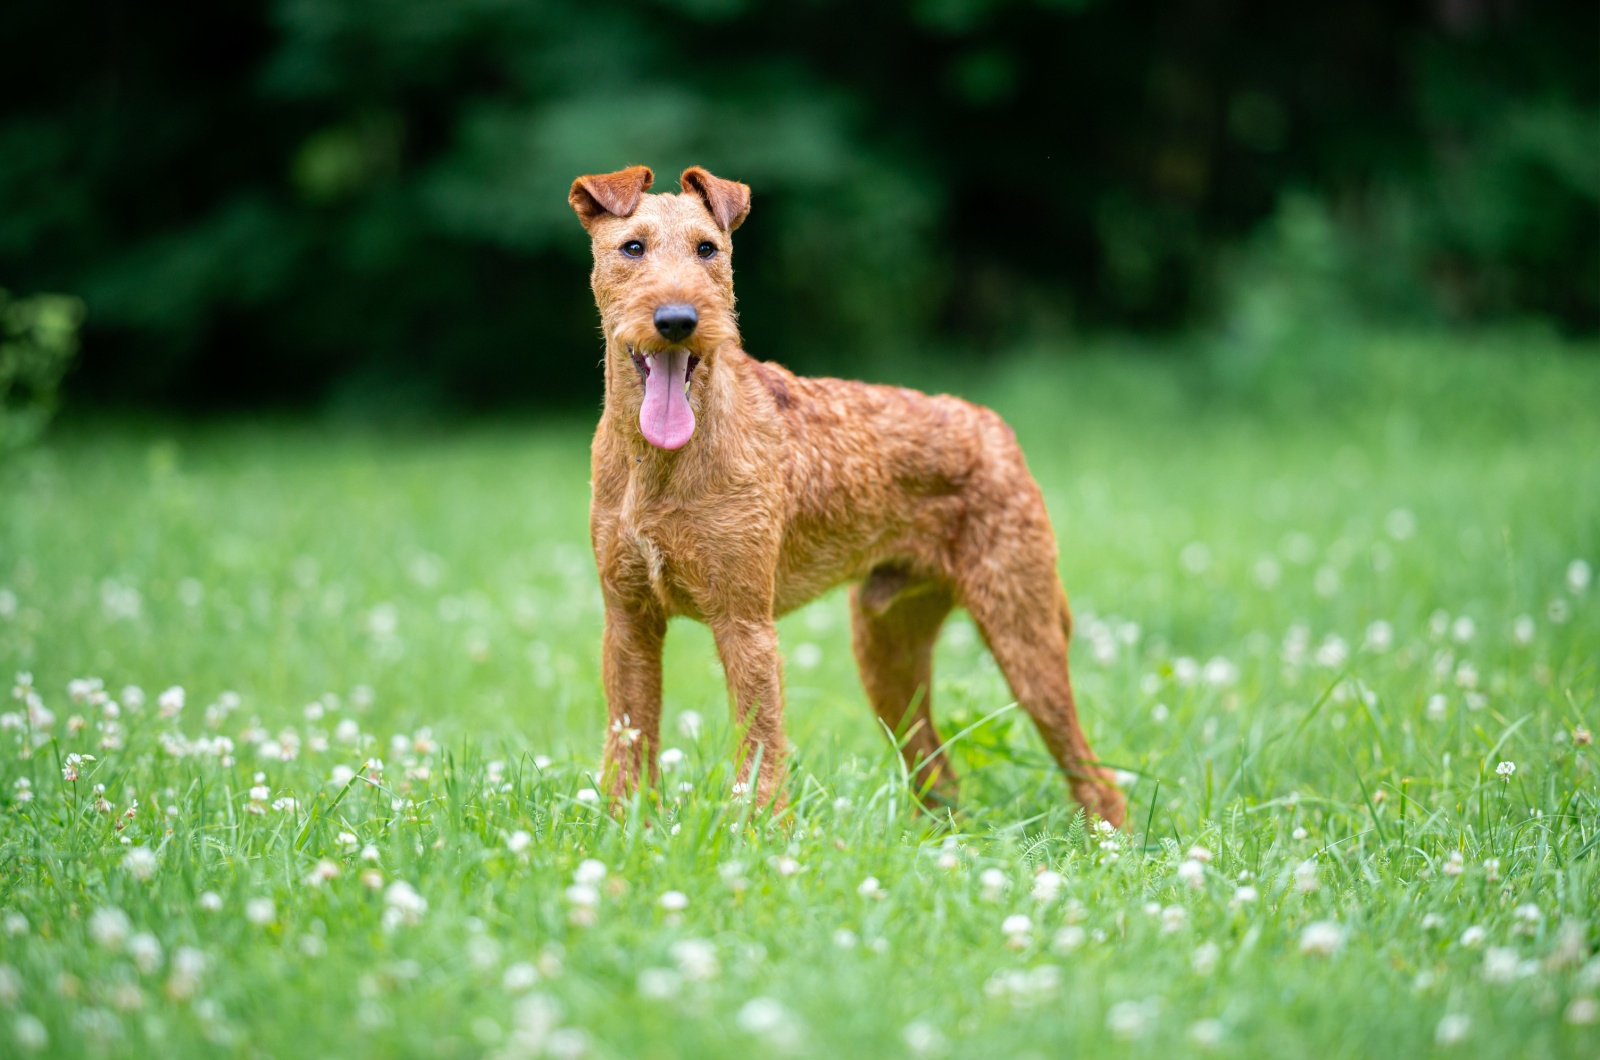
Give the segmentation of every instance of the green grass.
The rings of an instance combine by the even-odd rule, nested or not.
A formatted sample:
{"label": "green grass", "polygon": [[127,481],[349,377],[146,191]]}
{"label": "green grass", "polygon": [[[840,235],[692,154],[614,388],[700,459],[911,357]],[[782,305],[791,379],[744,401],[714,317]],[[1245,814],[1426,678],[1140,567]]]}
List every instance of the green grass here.
{"label": "green grass", "polygon": [[[1577,584],[1600,557],[1600,383],[1595,351],[1514,333],[1471,340],[1380,336],[1352,340],[1343,359],[1231,373],[1145,351],[1061,361],[1044,352],[980,379],[945,379],[1012,418],[1052,508],[1078,622],[1073,661],[1087,728],[1102,757],[1131,773],[1131,836],[1088,835],[964,616],[954,619],[938,649],[936,711],[964,775],[963,807],[945,826],[912,812],[905,780],[855,681],[844,601],[835,593],[783,622],[795,771],[790,816],[774,826],[731,797],[725,689],[705,630],[675,623],[668,646],[666,742],[686,753],[663,793],[610,817],[586,803],[605,721],[597,666],[601,613],[587,543],[587,421],[382,431],[311,424],[67,424],[44,446],[0,467],[0,672],[27,671],[55,723],[0,729],[0,1053],[138,1056],[1013,1056],[1217,1054],[1243,1056],[1595,1056],[1600,985],[1600,793],[1584,733],[1600,724],[1600,586]],[[106,695],[121,704],[115,748],[101,748]],[[569,891],[585,858],[606,867],[593,892]],[[175,684],[188,692],[176,719],[161,718],[157,694]],[[1032,894],[1044,870],[1064,878],[1055,897]],[[679,727],[689,710],[706,719],[698,739]],[[1002,924],[1018,914],[1031,923],[1009,943]],[[63,780],[70,752],[96,756]],[[348,776],[376,757],[373,782]]]}

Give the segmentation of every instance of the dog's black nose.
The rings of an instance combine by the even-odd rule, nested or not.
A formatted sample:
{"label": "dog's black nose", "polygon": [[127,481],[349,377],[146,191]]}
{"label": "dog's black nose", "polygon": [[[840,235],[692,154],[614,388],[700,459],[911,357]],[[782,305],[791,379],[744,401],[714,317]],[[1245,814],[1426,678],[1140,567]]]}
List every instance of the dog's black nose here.
{"label": "dog's black nose", "polygon": [[698,321],[697,313],[693,306],[686,304],[670,304],[659,307],[654,314],[654,323],[659,333],[670,342],[681,342],[689,337],[696,328]]}

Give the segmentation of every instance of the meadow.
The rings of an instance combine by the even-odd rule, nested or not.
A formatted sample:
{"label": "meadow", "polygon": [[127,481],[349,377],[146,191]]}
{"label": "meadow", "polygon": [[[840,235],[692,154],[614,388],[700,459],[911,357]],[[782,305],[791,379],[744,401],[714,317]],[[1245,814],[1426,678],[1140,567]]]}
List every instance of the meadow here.
{"label": "meadow", "polygon": [[960,810],[940,820],[916,812],[900,764],[856,684],[844,598],[837,592],[782,621],[794,770],[787,812],[775,822],[731,794],[727,696],[708,633],[681,622],[668,635],[663,783],[612,814],[593,795],[605,714],[597,667],[601,609],[587,542],[587,415],[375,426],[310,420],[201,423],[66,418],[42,445],[0,463],[0,857],[0,1054],[64,1056],[414,1057],[1057,1056],[1597,1056],[1600,1043],[1600,799],[1592,734],[1600,722],[1600,358],[1536,329],[1477,335],[1360,334],[1320,361],[1248,365],[1119,347],[1068,358],[1044,348],[959,378],[924,364],[899,381],[958,389],[1011,419],[1050,503],[1077,622],[1072,663],[1088,734],[1131,796],[1126,833],[1087,829],[967,619],[954,616],[940,643],[933,703],[963,780]]}

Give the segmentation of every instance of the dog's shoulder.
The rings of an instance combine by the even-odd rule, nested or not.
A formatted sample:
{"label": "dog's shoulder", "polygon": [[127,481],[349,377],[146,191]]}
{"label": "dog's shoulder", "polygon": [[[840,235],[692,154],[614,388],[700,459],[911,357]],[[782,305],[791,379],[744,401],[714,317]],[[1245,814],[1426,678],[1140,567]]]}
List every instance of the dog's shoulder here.
{"label": "dog's shoulder", "polygon": [[797,378],[783,366],[772,362],[764,362],[751,357],[749,362],[756,378],[771,396],[777,408],[781,411],[788,411],[793,408],[794,400],[790,384]]}

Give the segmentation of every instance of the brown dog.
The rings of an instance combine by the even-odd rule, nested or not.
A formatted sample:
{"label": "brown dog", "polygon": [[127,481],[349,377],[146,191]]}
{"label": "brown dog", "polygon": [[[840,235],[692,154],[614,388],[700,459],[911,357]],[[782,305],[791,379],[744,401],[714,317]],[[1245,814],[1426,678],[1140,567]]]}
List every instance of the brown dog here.
{"label": "brown dog", "polygon": [[1068,672],[1069,611],[1056,571],[1056,546],[1045,506],[1010,428],[993,412],[952,397],[841,380],[804,378],[745,354],[735,322],[730,236],[750,212],[750,188],[695,167],[681,174],[682,194],[644,195],[654,178],[647,167],[575,180],[568,198],[593,240],[592,283],[605,335],[605,406],[593,443],[591,533],[605,604],[603,676],[611,726],[605,748],[606,785],[614,796],[631,791],[645,769],[654,778],[661,708],[661,654],[668,617],[682,614],[710,625],[727,676],[733,708],[746,739],[741,784],[758,758],[757,797],[763,805],[778,796],[783,777],[782,678],[775,618],[850,580],[854,650],[874,711],[903,739],[902,752],[925,798],[954,804],[955,781],[930,715],[931,653],[940,625],[954,606],[965,606],[1084,808],[1114,824],[1122,824],[1125,801],[1095,757],[1078,723]]}

